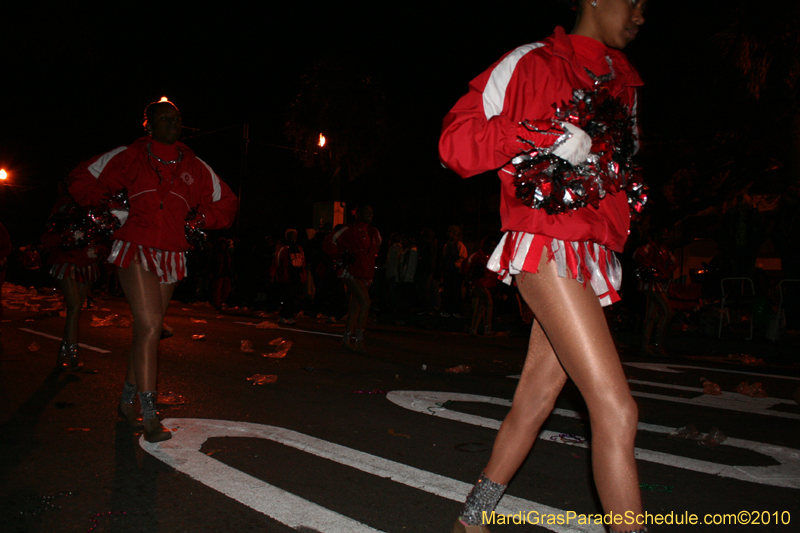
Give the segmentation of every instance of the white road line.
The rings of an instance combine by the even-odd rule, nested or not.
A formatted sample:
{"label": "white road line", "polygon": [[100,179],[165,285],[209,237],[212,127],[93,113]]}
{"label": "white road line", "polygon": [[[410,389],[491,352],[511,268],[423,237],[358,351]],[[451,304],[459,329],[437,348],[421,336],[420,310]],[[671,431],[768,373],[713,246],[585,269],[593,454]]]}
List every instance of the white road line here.
{"label": "white road line", "polygon": [[[305,330],[293,328],[288,328],[284,326],[280,325],[276,328],[267,328],[266,331],[273,330],[293,331],[297,332],[313,334],[327,336],[338,337],[342,337],[342,335],[338,334],[323,332],[309,330]],[[258,324],[251,322],[234,322],[237,324],[255,326]]]}
{"label": "white road line", "polygon": [[700,367],[688,365],[684,365],[664,363],[633,363],[625,362],[624,365],[647,370],[651,370],[670,373],[683,373],[683,370],[673,370],[674,368],[702,370],[709,371],[727,373],[743,374],[753,376],[780,379],[795,380],[800,381],[800,377],[794,377],[771,374],[765,374],[746,371],[741,371],[723,368]]}
{"label": "white road line", "polygon": [[[44,337],[52,339],[59,341],[62,341],[62,337],[59,337],[26,328],[18,328],[19,330],[27,332]],[[111,353],[110,351],[81,343],[77,345],[82,348],[90,350],[101,353]]]}
{"label": "white road line", "polygon": [[[781,487],[800,488],[800,450],[771,445],[742,439],[729,438],[720,446],[728,446],[750,450],[770,457],[780,464],[771,466],[731,466],[638,448],[635,449],[637,459],[693,471],[716,475],[722,477]],[[501,421],[489,418],[449,410],[442,405],[448,401],[474,402],[485,403],[510,407],[512,401],[498,398],[467,394],[426,391],[392,391],[387,394],[387,399],[400,406],[418,412],[491,429],[499,429]],[[639,423],[639,430],[665,434],[671,433],[675,428],[643,423]],[[586,415],[574,411],[562,409],[553,409],[553,415],[584,419]],[[539,439],[547,440],[559,434],[549,431],[541,431]],[[588,444],[574,444],[557,440],[553,440],[557,442],[587,448]]]}
{"label": "white road line", "polygon": [[[163,422],[166,427],[177,427],[171,440],[156,444],[147,443],[142,437],[139,442],[143,449],[160,460],[206,485],[292,528],[308,527],[324,533],[380,533],[378,530],[301,498],[226,465],[200,452],[203,443],[211,437],[245,437],[271,440],[320,457],[448,499],[462,502],[473,487],[469,484],[280,427],[240,422],[200,419],[168,419]],[[554,514],[567,515],[565,511],[527,500],[505,495],[496,511],[501,514],[514,514],[521,512],[526,515],[533,510],[541,514]],[[569,525],[540,525],[546,529],[559,533],[595,533],[603,531],[599,526]]]}
{"label": "white road line", "polygon": [[[719,395],[704,394],[703,389],[699,388],[656,382],[627,379],[631,383],[666,388],[676,390],[696,392],[698,396],[691,398],[686,398],[632,390],[631,394],[636,397],[660,400],[703,407],[708,407],[762,415],[800,420],[800,414],[795,413],[771,410],[776,404],[796,405],[793,400],[770,397],[764,398],[753,398],[734,392],[724,391]],[[518,374],[506,376],[510,379],[515,379],[519,380],[521,376]],[[781,376],[769,376],[784,379],[798,379]],[[678,372],[668,370],[666,372]],[[750,374],[761,376],[761,374]]]}
{"label": "white road line", "polygon": [[638,391],[631,391],[632,395],[639,397],[662,400],[704,407],[723,409],[756,414],[800,420],[800,414],[769,410],[778,404],[796,405],[793,400],[770,397],[762,398],[753,398],[734,392],[724,391],[719,395],[704,394],[703,389],[696,387],[690,387],[654,382],[629,379],[629,383],[660,387],[678,390],[695,392],[699,396],[692,398],[685,398]]}

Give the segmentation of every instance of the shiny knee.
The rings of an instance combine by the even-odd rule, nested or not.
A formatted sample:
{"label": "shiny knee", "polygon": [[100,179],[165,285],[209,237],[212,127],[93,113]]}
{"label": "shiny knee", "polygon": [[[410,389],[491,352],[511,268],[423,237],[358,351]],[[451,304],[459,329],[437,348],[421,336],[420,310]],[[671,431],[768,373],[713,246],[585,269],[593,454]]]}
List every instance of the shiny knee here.
{"label": "shiny knee", "polygon": [[593,433],[601,432],[609,438],[622,444],[628,445],[632,445],[635,439],[638,427],[638,407],[632,396],[628,395],[616,403],[612,406],[605,406],[600,417],[592,417],[592,421]]}

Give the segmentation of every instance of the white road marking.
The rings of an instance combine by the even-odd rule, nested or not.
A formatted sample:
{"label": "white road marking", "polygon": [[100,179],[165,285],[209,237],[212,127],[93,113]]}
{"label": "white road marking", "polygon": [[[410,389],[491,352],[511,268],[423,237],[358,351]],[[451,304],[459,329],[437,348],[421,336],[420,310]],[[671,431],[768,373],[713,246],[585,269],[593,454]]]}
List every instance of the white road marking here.
{"label": "white road marking", "polygon": [[[288,328],[282,325],[278,325],[278,327],[274,328],[268,328],[267,331],[272,330],[277,330],[292,331],[319,335],[337,337],[342,337],[342,335],[338,334],[309,330],[305,330],[293,328]],[[250,322],[234,322],[237,324],[256,326],[256,323]]]}
{"label": "white road marking", "polygon": [[[380,533],[378,530],[301,498],[226,465],[199,451],[206,440],[213,437],[245,437],[271,440],[353,468],[452,500],[463,502],[471,489],[472,485],[293,431],[279,427],[240,422],[200,419],[168,419],[163,422],[166,427],[176,427],[171,440],[156,444],[147,443],[142,437],[139,442],[144,450],[177,470],[271,518],[293,528],[306,527],[325,533]],[[566,511],[507,495],[500,502],[496,512],[503,514],[528,513],[536,510],[541,514],[557,514],[566,515]],[[558,533],[597,533],[605,530],[599,527],[573,524],[540,526]]]}
{"label": "white road marking", "polygon": [[660,387],[697,393],[695,398],[685,398],[638,391],[631,391],[632,395],[639,397],[662,400],[698,406],[730,410],[749,413],[800,420],[800,414],[770,410],[773,406],[781,404],[796,405],[793,400],[770,397],[762,398],[753,398],[734,392],[724,391],[719,395],[704,394],[702,388],[690,387],[654,382],[629,379],[629,383]]}
{"label": "white road marking", "polygon": [[[697,393],[698,397],[686,398],[640,391],[631,391],[632,396],[698,406],[729,410],[748,413],[800,420],[800,414],[795,413],[771,410],[774,406],[779,404],[796,405],[793,400],[772,397],[762,398],[753,398],[734,392],[724,391],[719,395],[704,394],[702,388],[685,386],[656,382],[628,379],[627,382],[638,384]],[[723,372],[743,374],[781,379],[790,379],[794,380],[799,378],[750,373],[724,369],[715,369],[682,365],[670,365],[668,366],[705,370],[718,370]],[[630,366],[650,370],[674,373],[681,373],[682,371],[666,369],[667,365],[644,363],[623,363]],[[520,380],[521,375],[508,375],[507,378]]]}
{"label": "white road marking", "polygon": [[625,362],[624,365],[642,369],[651,370],[669,373],[683,373],[683,370],[672,370],[676,368],[701,370],[726,373],[744,374],[753,376],[779,379],[796,380],[800,381],[800,377],[793,377],[771,374],[766,374],[722,368],[700,367],[688,365],[684,365],[664,363],[633,363]]}
{"label": "white road marking", "polygon": [[[781,487],[800,488],[800,450],[771,445],[742,439],[729,438],[721,445],[751,450],[773,458],[780,465],[766,466],[732,466],[678,456],[670,454],[635,448],[636,458],[642,460],[722,477]],[[390,391],[386,398],[402,407],[422,413],[492,429],[499,429],[501,421],[489,418],[449,410],[442,405],[448,401],[477,402],[511,407],[511,400],[467,394],[427,391]],[[639,423],[639,430],[665,434],[671,433],[675,428],[643,423]],[[553,415],[584,419],[585,415],[574,411],[562,409],[553,409]],[[539,439],[547,440],[559,434],[549,431],[541,431]],[[587,444],[562,443],[587,448]],[[563,442],[556,440],[550,442]]]}
{"label": "white road marking", "polygon": [[[59,337],[26,328],[18,328],[19,330],[27,332],[44,337],[52,339],[59,341],[63,341],[62,337]],[[110,351],[81,343],[77,345],[82,348],[101,353],[111,353]]]}

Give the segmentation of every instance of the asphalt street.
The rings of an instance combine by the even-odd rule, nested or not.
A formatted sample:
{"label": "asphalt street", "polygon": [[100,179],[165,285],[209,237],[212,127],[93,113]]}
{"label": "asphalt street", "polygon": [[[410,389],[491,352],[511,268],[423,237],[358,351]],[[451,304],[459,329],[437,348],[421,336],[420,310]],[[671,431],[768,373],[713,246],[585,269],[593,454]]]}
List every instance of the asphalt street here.
{"label": "asphalt street", "polygon": [[[131,333],[129,312],[123,298],[98,298],[81,316],[81,351],[87,371],[61,374],[53,371],[63,320],[59,315],[57,293],[7,293],[0,360],[0,516],[1,531],[16,532],[387,532],[449,532],[464,497],[488,460],[496,430],[509,407],[525,352],[524,336],[479,337],[377,324],[368,331],[367,354],[355,354],[339,347],[342,326],[304,317],[290,327],[279,327],[276,315],[260,316],[233,309],[220,314],[210,306],[173,302],[166,321],[176,332],[160,344],[159,411],[174,438],[152,446],[119,420],[116,413]],[[678,523],[695,514],[699,524],[651,526],[649,531],[799,531],[800,523],[800,408],[791,397],[800,384],[800,367],[784,364],[751,365],[718,349],[692,358],[652,359],[620,347],[626,374],[641,411],[637,451],[645,510]],[[545,516],[569,517],[569,523],[495,525],[492,532],[553,531],[604,531],[601,527],[581,524],[572,516],[601,513],[590,470],[590,431],[585,407],[575,386],[568,383],[532,452],[501,501],[500,512],[532,521]],[[741,382],[760,382],[768,397],[752,398],[735,391]],[[705,381],[719,384],[722,395],[703,394]],[[691,425],[698,431],[690,439],[670,435]],[[458,365],[468,365],[470,372],[447,372]],[[749,525],[729,525],[734,518]]]}

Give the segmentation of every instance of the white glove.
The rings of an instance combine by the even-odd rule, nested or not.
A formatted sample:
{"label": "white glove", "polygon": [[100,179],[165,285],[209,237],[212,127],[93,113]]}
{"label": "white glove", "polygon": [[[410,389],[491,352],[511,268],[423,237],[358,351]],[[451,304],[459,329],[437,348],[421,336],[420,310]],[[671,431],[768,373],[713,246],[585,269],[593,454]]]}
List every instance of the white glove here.
{"label": "white glove", "polygon": [[573,165],[578,165],[585,162],[591,150],[592,144],[592,139],[584,130],[568,122],[561,122],[561,126],[564,128],[565,132],[572,135],[565,142],[552,151],[552,154],[557,156],[567,161]]}
{"label": "white glove", "polygon": [[114,215],[120,222],[120,226],[124,225],[126,221],[128,216],[128,212],[127,210],[119,209],[111,209],[110,211],[112,215]]}

